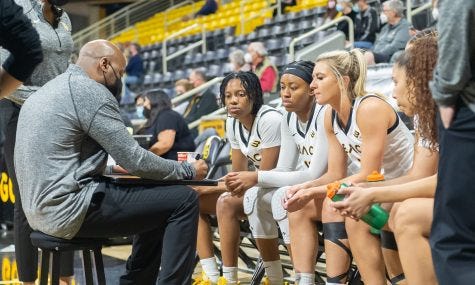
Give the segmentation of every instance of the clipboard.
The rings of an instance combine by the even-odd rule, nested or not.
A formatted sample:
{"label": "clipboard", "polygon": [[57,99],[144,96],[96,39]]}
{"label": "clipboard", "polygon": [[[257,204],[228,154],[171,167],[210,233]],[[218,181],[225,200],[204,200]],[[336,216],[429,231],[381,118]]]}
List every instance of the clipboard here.
{"label": "clipboard", "polygon": [[146,185],[150,186],[154,185],[158,186],[163,185],[163,186],[168,185],[185,185],[208,186],[214,186],[218,185],[218,180],[205,179],[201,180],[161,180],[147,179],[132,175],[122,174],[111,174],[109,175],[102,175],[106,180],[114,184],[123,185]]}

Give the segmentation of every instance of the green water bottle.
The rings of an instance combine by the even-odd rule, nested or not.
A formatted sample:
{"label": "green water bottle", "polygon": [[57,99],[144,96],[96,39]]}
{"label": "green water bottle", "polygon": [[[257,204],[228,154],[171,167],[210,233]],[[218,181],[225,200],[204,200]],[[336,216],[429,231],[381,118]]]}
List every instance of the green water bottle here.
{"label": "green water bottle", "polygon": [[[372,173],[367,176],[367,182],[371,183],[372,182],[377,182],[384,181],[384,175],[383,175],[377,171],[373,171]],[[381,234],[381,230],[371,227],[370,228],[370,233],[378,236]]]}
{"label": "green water bottle", "polygon": [[[373,228],[377,230],[381,230],[387,222],[389,217],[389,213],[377,204],[373,204],[370,209],[366,214],[361,217],[361,219]],[[349,186],[344,183],[335,182],[327,185],[327,197],[334,201],[342,201],[346,195],[338,194],[338,190]]]}

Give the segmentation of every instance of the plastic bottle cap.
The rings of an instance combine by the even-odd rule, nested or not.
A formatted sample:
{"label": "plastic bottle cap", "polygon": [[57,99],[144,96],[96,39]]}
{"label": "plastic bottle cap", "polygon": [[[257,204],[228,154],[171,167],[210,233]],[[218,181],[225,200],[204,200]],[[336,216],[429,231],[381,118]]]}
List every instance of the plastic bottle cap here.
{"label": "plastic bottle cap", "polygon": [[380,174],[378,171],[374,171],[369,175],[367,177],[367,181],[370,182],[374,182],[383,181],[384,179],[384,175]]}
{"label": "plastic bottle cap", "polygon": [[341,184],[339,181],[335,181],[337,182],[329,183],[327,186],[327,197],[331,199],[335,196],[340,188]]}

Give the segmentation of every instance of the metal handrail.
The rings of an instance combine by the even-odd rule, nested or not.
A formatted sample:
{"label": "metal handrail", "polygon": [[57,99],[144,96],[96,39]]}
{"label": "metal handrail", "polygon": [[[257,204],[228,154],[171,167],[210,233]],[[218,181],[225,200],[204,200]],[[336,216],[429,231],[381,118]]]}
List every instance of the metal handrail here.
{"label": "metal handrail", "polygon": [[215,84],[219,83],[225,78],[223,77],[216,77],[209,81],[208,81],[202,85],[199,86],[176,97],[171,100],[172,104],[174,105],[183,101],[189,98],[198,93],[207,89],[211,86]]}
{"label": "metal handrail", "polygon": [[[191,90],[186,92],[181,95],[176,97],[171,100],[172,104],[175,105],[191,97],[196,94],[209,88],[213,85],[220,83],[225,78],[223,77],[215,77],[215,78]],[[187,125],[191,129],[196,127],[200,124],[204,117],[214,115],[221,114],[220,111],[226,110],[223,108],[221,108],[195,121]]]}
{"label": "metal handrail", "polygon": [[175,6],[181,5],[181,3],[175,4],[176,0],[162,1],[164,0],[139,0],[102,19],[82,30],[75,33],[73,36],[74,43],[77,48],[80,47],[89,40],[100,38],[105,38],[109,39],[123,32],[133,28],[131,25],[144,20],[161,11],[163,11],[167,8],[171,8]]}
{"label": "metal handrail", "polygon": [[304,39],[317,33],[333,26],[338,23],[343,21],[347,21],[349,25],[348,29],[349,31],[349,39],[350,45],[352,48],[354,41],[354,25],[352,19],[346,16],[342,16],[328,23],[314,29],[293,39],[290,43],[289,46],[289,53],[290,61],[293,61],[295,56],[295,44],[303,39]]}
{"label": "metal handrail", "polygon": [[[192,25],[178,31],[165,38],[162,45],[162,62],[163,72],[166,73],[167,71],[167,61],[172,59],[198,46],[202,45],[202,54],[206,53],[206,30],[204,24],[196,23]],[[201,33],[202,39],[178,51],[167,56],[167,41],[168,41],[196,28],[200,26],[202,31]]]}
{"label": "metal handrail", "polygon": [[207,120],[212,117],[217,115],[221,115],[226,113],[226,108],[223,107],[207,115],[203,116],[199,119],[194,121],[189,124],[188,125],[189,129],[192,129],[198,126],[203,120]]}
{"label": "metal handrail", "polygon": [[[263,15],[269,11],[275,11],[273,10],[277,9],[277,14],[280,15],[281,15],[281,10],[280,1],[282,0],[277,0],[276,3],[276,4],[270,6],[264,9],[260,10],[260,12],[251,17],[246,19],[246,21],[249,21]],[[242,3],[248,1],[244,1],[242,2],[241,3],[241,16],[240,14],[241,20],[241,34],[244,34],[244,11],[242,8]],[[268,4],[272,4],[268,1],[267,2]]]}
{"label": "metal handrail", "polygon": [[413,10],[412,9],[412,3],[408,3],[412,1],[410,0],[408,0],[407,3],[407,18],[408,22],[412,23],[412,17],[430,8],[432,8],[432,3],[429,2]]}

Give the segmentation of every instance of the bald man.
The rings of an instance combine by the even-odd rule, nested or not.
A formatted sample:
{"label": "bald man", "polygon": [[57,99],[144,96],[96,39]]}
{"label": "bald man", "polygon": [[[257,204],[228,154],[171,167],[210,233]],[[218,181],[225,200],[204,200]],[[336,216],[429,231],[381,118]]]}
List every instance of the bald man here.
{"label": "bald man", "polygon": [[125,236],[135,234],[132,253],[127,262],[126,273],[120,278],[120,284],[155,284],[160,269],[159,284],[191,284],[191,276],[194,265],[198,210],[197,194],[187,186],[129,186],[111,184],[97,178],[105,171],[108,153],[130,173],[146,178],[155,179],[202,179],[208,170],[202,160],[192,165],[163,159],[144,149],[130,136],[121,118],[117,101],[126,61],[119,49],[108,41],[98,40],[88,43],[81,49],[76,65],[70,65],[67,71],[46,84],[29,98],[23,106],[19,117],[15,155],[15,164],[24,211],[32,228],[56,237],[68,239],[75,237],[102,237]]}

